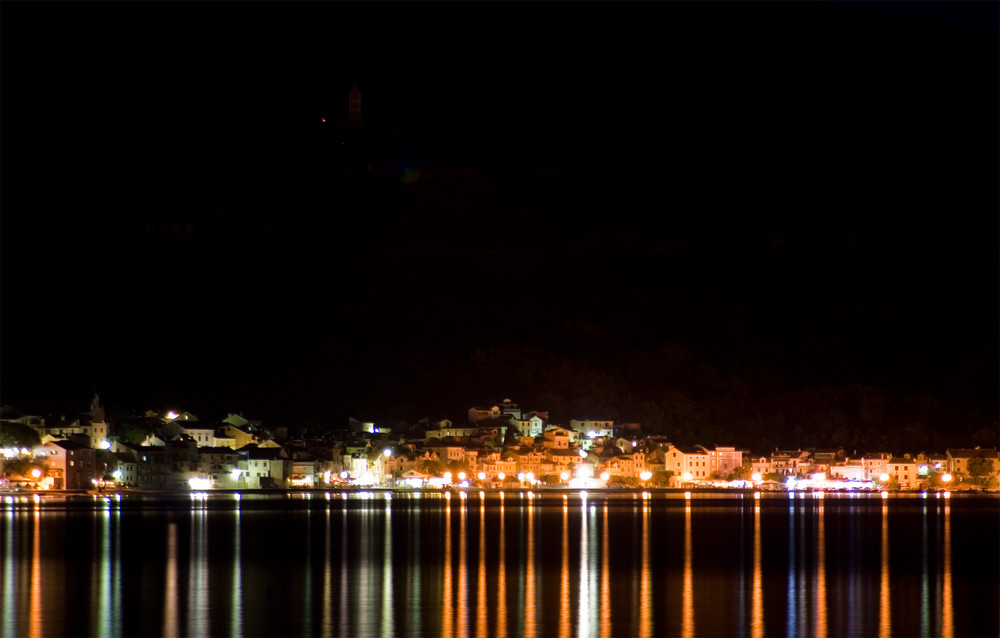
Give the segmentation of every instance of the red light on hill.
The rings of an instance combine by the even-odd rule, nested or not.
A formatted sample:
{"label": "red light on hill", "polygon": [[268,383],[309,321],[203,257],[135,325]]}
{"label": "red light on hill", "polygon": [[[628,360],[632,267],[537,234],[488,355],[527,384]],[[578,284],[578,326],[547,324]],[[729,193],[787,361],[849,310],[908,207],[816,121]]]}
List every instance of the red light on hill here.
{"label": "red light on hill", "polygon": [[321,118],[321,122],[324,123],[326,122],[326,118]]}

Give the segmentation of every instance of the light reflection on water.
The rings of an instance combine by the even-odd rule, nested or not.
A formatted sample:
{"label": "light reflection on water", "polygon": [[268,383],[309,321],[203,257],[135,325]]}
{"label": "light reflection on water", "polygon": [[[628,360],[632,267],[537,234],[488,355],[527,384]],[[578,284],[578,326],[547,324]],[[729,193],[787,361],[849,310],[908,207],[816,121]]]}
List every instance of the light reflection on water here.
{"label": "light reflection on water", "polygon": [[560,575],[559,638],[570,638],[570,603],[569,545],[569,512],[568,499],[564,497],[561,542],[562,556]]}
{"label": "light reflection on water", "polygon": [[535,604],[537,597],[535,589],[535,555],[534,548],[536,539],[534,529],[534,500],[530,492],[526,510],[527,518],[527,526],[526,543],[527,547],[525,560],[526,570],[526,584],[524,590],[524,615],[525,621],[523,635],[527,638],[534,638],[536,634],[536,611]]}
{"label": "light reflection on water", "polygon": [[889,550],[888,505],[887,501],[883,501],[882,510],[881,553],[881,566],[879,620],[879,638],[888,638],[891,634],[890,580],[889,563]]}
{"label": "light reflection on water", "polygon": [[[207,608],[210,589],[207,559],[207,527],[205,505],[203,499],[193,503],[192,508],[189,577],[187,591],[187,636],[208,636],[208,615]],[[98,632],[100,636],[109,635],[105,632]]]}
{"label": "light reflection on water", "polygon": [[[2,638],[67,635],[84,626],[89,635],[206,635],[503,636],[726,635],[758,637],[777,635],[998,635],[996,613],[958,613],[993,608],[998,591],[997,575],[982,569],[999,551],[967,541],[973,538],[997,538],[1000,500],[994,498],[858,498],[835,494],[729,499],[651,495],[629,499],[598,493],[511,493],[395,495],[344,495],[335,499],[237,500],[217,494],[185,504],[97,500],[86,506],[45,502],[4,505],[0,576]],[[66,554],[73,539],[83,551]],[[142,592],[146,583],[155,583],[154,594]]]}
{"label": "light reflection on water", "polygon": [[751,630],[751,638],[762,638],[764,634],[762,561],[762,543],[760,517],[760,501],[755,499],[754,506],[753,562],[752,610],[751,615],[752,619]]}
{"label": "light reflection on water", "polygon": [[497,619],[496,623],[497,635],[503,636],[507,635],[507,629],[506,578],[506,555],[505,510],[504,493],[501,491],[499,505],[499,543],[497,569],[498,573],[497,580]]}
{"label": "light reflection on water", "polygon": [[465,493],[461,492],[458,511],[459,525],[458,559],[457,608],[457,623],[455,636],[467,636],[469,611],[468,598],[467,555],[466,538],[466,517],[467,511]]}
{"label": "light reflection on water", "polygon": [[488,635],[487,614],[487,593],[486,576],[487,572],[486,561],[486,511],[483,493],[480,493],[480,505],[479,509],[480,517],[479,525],[480,529],[479,542],[479,555],[476,606],[477,604],[476,638],[484,638]]}
{"label": "light reflection on water", "polygon": [[[230,633],[233,638],[243,635],[242,619],[243,615],[242,604],[243,600],[241,544],[241,533],[240,524],[241,512],[238,500],[234,509],[234,530],[232,538],[233,547],[231,596]],[[327,537],[329,537],[329,507],[327,507]],[[323,599],[325,609],[331,604],[328,597]],[[330,635],[326,624],[324,624],[324,635]],[[327,585],[330,571],[326,569],[325,574]],[[326,565],[330,564],[327,558]]]}
{"label": "light reflection on water", "polygon": [[816,620],[815,637],[820,638],[827,638],[827,605],[826,570],[825,523],[823,493],[820,491],[816,514],[817,518],[816,549],[817,563],[815,578],[816,582],[816,607],[815,614]]}
{"label": "light reflection on water", "polygon": [[15,629],[18,627],[15,606],[18,601],[16,594],[16,586],[14,578],[14,569],[16,562],[14,551],[15,544],[14,539],[15,515],[12,509],[2,514],[4,519],[3,552],[3,576],[2,580],[3,612],[0,622],[4,638],[15,635]]}
{"label": "light reflection on water", "polygon": [[452,555],[451,546],[452,542],[451,527],[451,502],[450,497],[446,502],[444,540],[444,577],[443,581],[444,603],[442,607],[442,636],[448,638],[454,635],[452,622],[454,614],[452,599],[453,588],[452,579]]}
{"label": "light reflection on water", "polygon": [[641,638],[648,638],[652,636],[651,597],[651,581],[649,553],[649,505],[644,499],[642,507],[642,521],[640,575],[640,590],[639,621],[638,633]]}
{"label": "light reflection on water", "polygon": [[32,566],[30,602],[30,619],[29,634],[30,638],[36,638],[41,635],[42,621],[41,596],[41,582],[40,519],[40,512],[37,505],[34,512],[33,530]]}
{"label": "light reflection on water", "polygon": [[177,600],[179,592],[177,578],[177,551],[176,546],[177,524],[172,522],[168,524],[168,536],[166,550],[166,580],[164,586],[166,597],[164,608],[164,620],[163,635],[167,638],[175,638],[178,634],[177,626],[178,608]]}
{"label": "light reflection on water", "polygon": [[941,635],[945,638],[953,638],[954,632],[953,598],[952,591],[952,553],[950,500],[945,500],[944,511],[944,538],[943,543],[944,549],[943,589],[942,620]]}
{"label": "light reflection on water", "polygon": [[681,636],[685,638],[692,638],[695,634],[694,601],[694,591],[692,561],[693,557],[692,544],[691,515],[691,501],[686,499],[685,506],[684,529],[684,571],[682,625]]}
{"label": "light reflection on water", "polygon": [[[347,532],[348,528],[348,522],[346,504],[346,494],[342,502],[342,528],[339,540],[341,548],[340,565],[340,591],[345,592],[349,591],[348,585],[349,565],[347,555],[348,548],[346,540],[348,536]],[[340,606],[339,610],[340,628],[339,635],[346,636],[348,629],[349,617],[348,596],[340,596]]]}
{"label": "light reflection on water", "polygon": [[[601,638],[607,638],[611,637],[612,621],[610,613],[600,613],[600,610],[611,610],[610,599],[610,553],[611,543],[609,539],[608,506],[606,502],[603,507],[602,540],[600,544],[601,566],[600,606],[592,603],[587,611],[589,618],[588,626],[592,628],[599,624]],[[598,588],[596,584],[596,579],[591,571],[586,576],[590,583],[590,597],[592,602],[597,596]],[[591,521],[596,521],[596,505],[590,503],[591,513]],[[598,545],[596,543],[592,548],[595,555]]]}
{"label": "light reflection on water", "polygon": [[[392,543],[392,530],[391,501],[387,499],[385,503],[385,521],[383,561],[381,636],[387,637],[393,635],[392,621],[393,617],[392,611],[394,606],[393,601],[393,591],[392,584],[393,578]],[[305,633],[312,635],[311,630]]]}

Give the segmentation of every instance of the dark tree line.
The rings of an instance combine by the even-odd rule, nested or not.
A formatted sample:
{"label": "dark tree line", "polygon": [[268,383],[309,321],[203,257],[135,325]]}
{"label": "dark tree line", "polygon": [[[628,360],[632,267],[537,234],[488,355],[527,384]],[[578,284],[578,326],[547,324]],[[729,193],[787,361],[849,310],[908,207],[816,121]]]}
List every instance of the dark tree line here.
{"label": "dark tree line", "polygon": [[523,410],[548,410],[554,423],[586,418],[640,423],[645,433],[666,435],[676,444],[731,444],[762,454],[774,449],[841,448],[849,455],[878,451],[897,453],[942,452],[949,447],[996,446],[998,437],[995,416],[952,405],[931,394],[908,394],[858,382],[828,383],[800,382],[752,358],[716,365],[698,359],[684,346],[670,343],[653,352],[602,357],[576,357],[529,346],[515,345],[476,350],[468,360],[439,367],[427,357],[406,358],[404,365],[379,367],[385,393],[365,404],[354,404],[376,418],[418,419],[424,416],[445,416],[461,423],[469,406],[507,398],[517,401]]}

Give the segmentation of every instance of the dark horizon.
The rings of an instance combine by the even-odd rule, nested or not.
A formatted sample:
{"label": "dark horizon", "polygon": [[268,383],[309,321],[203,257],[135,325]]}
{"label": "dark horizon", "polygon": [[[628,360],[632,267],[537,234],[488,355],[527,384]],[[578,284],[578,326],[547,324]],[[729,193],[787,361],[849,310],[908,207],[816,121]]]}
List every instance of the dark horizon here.
{"label": "dark horizon", "polygon": [[[889,436],[890,423],[862,420],[858,388],[874,388],[898,427],[959,420],[950,431],[964,441],[981,429],[997,431],[998,373],[997,5],[986,3],[717,3],[512,5],[253,3],[5,3],[4,22],[4,61],[0,404],[87,403],[95,389],[110,405],[251,413],[308,424],[364,419],[462,418],[468,406],[510,396],[529,409],[618,410],[620,419],[637,419],[643,401],[655,403],[668,427],[682,417],[673,391],[706,411],[740,384],[752,386],[737,416],[768,418],[778,400],[832,387],[847,427]],[[347,91],[358,82],[368,131],[382,136],[339,149],[336,124],[347,116]],[[914,397],[934,397],[943,407],[906,409]],[[831,434],[811,418],[801,436]],[[533,360],[564,376],[549,379]],[[683,350],[691,363],[669,360]]]}

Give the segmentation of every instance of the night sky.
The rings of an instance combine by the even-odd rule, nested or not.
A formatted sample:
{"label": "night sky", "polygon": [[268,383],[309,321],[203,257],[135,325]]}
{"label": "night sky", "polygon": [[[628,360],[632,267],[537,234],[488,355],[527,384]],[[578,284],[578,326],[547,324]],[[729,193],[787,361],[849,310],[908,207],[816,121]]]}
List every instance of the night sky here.
{"label": "night sky", "polygon": [[[631,359],[678,346],[722,372],[747,363],[782,371],[787,384],[878,385],[894,396],[926,393],[995,424],[998,395],[998,4],[989,2],[567,3],[22,3],[2,3],[2,118],[0,404],[86,404],[96,389],[107,403],[138,409],[177,407],[211,415],[234,411],[297,424],[342,423],[348,418],[464,417],[466,407],[511,396],[529,410],[548,407],[521,374],[469,377],[470,361],[492,360],[500,350],[612,369]],[[354,81],[360,86],[368,139],[341,146],[337,135]]]}

